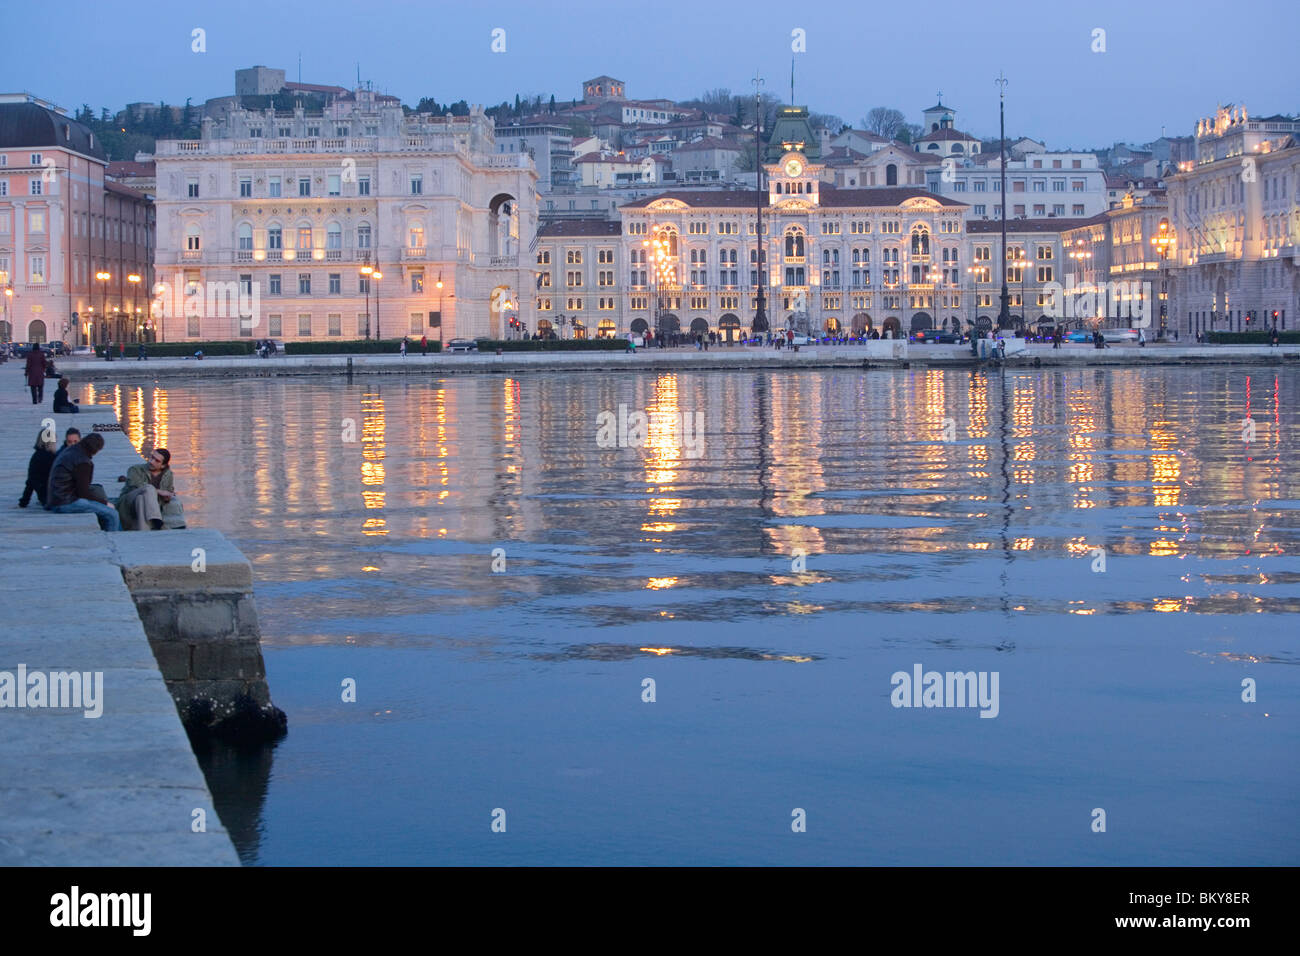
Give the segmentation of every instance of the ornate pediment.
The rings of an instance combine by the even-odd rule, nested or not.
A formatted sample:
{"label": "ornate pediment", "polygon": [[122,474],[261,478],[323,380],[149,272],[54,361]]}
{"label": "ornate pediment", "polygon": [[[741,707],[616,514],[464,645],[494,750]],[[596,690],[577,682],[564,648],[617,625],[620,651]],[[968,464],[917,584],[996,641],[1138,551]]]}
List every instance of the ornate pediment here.
{"label": "ornate pediment", "polygon": [[793,197],[783,199],[775,204],[773,208],[780,211],[804,213],[809,212],[818,207],[806,198]]}
{"label": "ornate pediment", "polygon": [[653,201],[646,206],[647,210],[658,211],[680,211],[690,208],[687,203],[680,200],[669,198],[664,198]]}
{"label": "ornate pediment", "polygon": [[926,197],[914,197],[906,200],[901,203],[902,208],[912,211],[918,211],[932,212],[937,211],[943,208],[941,203],[934,199]]}

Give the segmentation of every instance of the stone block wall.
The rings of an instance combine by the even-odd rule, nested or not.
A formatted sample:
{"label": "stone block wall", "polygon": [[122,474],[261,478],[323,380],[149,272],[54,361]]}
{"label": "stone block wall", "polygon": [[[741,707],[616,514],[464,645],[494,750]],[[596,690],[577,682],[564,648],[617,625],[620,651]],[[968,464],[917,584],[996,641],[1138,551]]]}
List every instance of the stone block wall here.
{"label": "stone block wall", "polygon": [[274,739],[285,731],[286,717],[271,701],[260,645],[260,637],[249,561],[218,532],[208,529],[189,529],[176,531],[125,533],[111,536],[112,547],[163,676],[188,732],[248,740]]}

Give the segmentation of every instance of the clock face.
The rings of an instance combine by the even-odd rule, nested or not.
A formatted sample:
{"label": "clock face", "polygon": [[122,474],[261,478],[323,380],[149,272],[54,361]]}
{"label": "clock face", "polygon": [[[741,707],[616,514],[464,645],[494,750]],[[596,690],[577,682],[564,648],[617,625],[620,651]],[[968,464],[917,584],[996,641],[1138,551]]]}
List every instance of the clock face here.
{"label": "clock face", "polygon": [[792,158],[786,161],[784,169],[787,175],[791,177],[797,177],[803,172],[803,164],[796,158]]}

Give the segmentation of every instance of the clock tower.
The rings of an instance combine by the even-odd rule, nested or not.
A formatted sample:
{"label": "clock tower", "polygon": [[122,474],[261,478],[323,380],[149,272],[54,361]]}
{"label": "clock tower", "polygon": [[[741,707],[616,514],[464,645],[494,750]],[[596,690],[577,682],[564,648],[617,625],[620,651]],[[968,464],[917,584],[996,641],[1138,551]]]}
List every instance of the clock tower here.
{"label": "clock tower", "polygon": [[790,150],[782,155],[774,164],[766,166],[768,190],[768,205],[807,208],[819,205],[821,174],[825,168],[823,164],[811,162],[804,152],[797,150]]}

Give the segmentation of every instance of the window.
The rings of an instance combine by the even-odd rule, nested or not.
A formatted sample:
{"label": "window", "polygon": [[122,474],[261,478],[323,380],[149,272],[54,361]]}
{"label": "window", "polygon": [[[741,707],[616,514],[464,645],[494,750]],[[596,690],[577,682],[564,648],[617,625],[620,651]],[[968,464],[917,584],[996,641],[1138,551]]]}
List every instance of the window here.
{"label": "window", "polygon": [[583,286],[583,274],[581,270],[566,271],[566,286],[571,288]]}
{"label": "window", "polygon": [[422,294],[424,290],[424,273],[420,270],[414,270],[410,272],[410,291],[414,294]]}
{"label": "window", "polygon": [[370,176],[358,176],[358,196],[366,196],[370,195]]}
{"label": "window", "polygon": [[339,174],[331,174],[327,176],[327,194],[330,196],[339,196],[341,193],[341,179]]}
{"label": "window", "polygon": [[552,288],[552,275],[548,272],[542,274],[540,277],[540,283],[539,288]]}
{"label": "window", "polygon": [[611,264],[614,262],[613,251],[612,249],[599,249],[597,263],[599,264]]}
{"label": "window", "polygon": [[1085,181],[1080,179],[1071,180],[1071,192],[1083,192],[1085,189]]}
{"label": "window", "polygon": [[1045,214],[1045,204],[1034,204],[1033,209],[1033,215],[1039,217],[1046,215]]}
{"label": "window", "polygon": [[370,278],[368,276],[360,275],[358,281],[358,294],[365,295],[369,295],[371,288]]}
{"label": "window", "polygon": [[298,334],[301,336],[309,336],[312,334],[311,321],[311,317],[310,313],[300,313],[298,316]]}
{"label": "window", "polygon": [[582,264],[582,249],[568,249],[566,255],[566,263],[571,265]]}
{"label": "window", "polygon": [[309,273],[301,273],[298,278],[299,292],[300,295],[311,295],[311,277]]}
{"label": "window", "polygon": [[361,223],[357,229],[357,245],[358,249],[367,250],[371,248],[371,226],[367,223]]}
{"label": "window", "polygon": [[299,177],[298,182],[298,195],[301,197],[307,197],[311,195],[311,181],[310,177]]}
{"label": "window", "polygon": [[1026,213],[1026,206],[1023,204],[1015,204],[1013,207],[1013,215],[1021,217],[1024,217]]}
{"label": "window", "polygon": [[365,313],[358,313],[356,317],[357,324],[356,327],[356,335],[359,337],[368,337],[369,331],[369,316]]}
{"label": "window", "polygon": [[410,179],[410,191],[411,195],[421,195],[423,192],[423,181],[422,174],[411,174]]}
{"label": "window", "polygon": [[286,138],[292,135],[290,127],[286,126],[278,127],[278,136],[282,138]]}
{"label": "window", "polygon": [[602,270],[598,272],[598,285],[604,287],[612,287],[614,284],[614,274],[613,270]]}
{"label": "window", "polygon": [[332,295],[337,295],[341,294],[341,273],[330,273],[328,276],[328,292]]}
{"label": "window", "polygon": [[821,224],[821,235],[839,235],[841,232],[841,224],[837,221],[823,221]]}
{"label": "window", "polygon": [[46,280],[45,263],[45,257],[42,255],[32,255],[29,259],[29,270],[30,282],[33,284],[44,284]]}
{"label": "window", "polygon": [[253,237],[251,225],[247,223],[242,223],[238,226],[237,233],[237,251],[244,253],[251,253],[253,246]]}
{"label": "window", "polygon": [[268,180],[268,197],[277,198],[281,196],[281,176],[271,176]]}
{"label": "window", "polygon": [[1072,216],[1081,216],[1085,215],[1085,208],[1083,204],[1074,204],[1072,208]]}
{"label": "window", "polygon": [[723,235],[735,235],[739,234],[739,230],[738,223],[734,221],[718,222],[718,234]]}
{"label": "window", "polygon": [[274,225],[268,228],[268,250],[278,250],[283,249],[283,237],[282,228],[278,225]]}
{"label": "window", "polygon": [[278,314],[268,314],[268,332],[270,336],[276,337],[282,335],[282,315]]}
{"label": "window", "polygon": [[881,232],[885,234],[897,234],[901,233],[901,226],[898,220],[894,220],[892,221],[883,221],[881,224]]}
{"label": "window", "polygon": [[1032,192],[1046,192],[1046,180],[1035,179],[1032,183]]}
{"label": "window", "polygon": [[320,127],[315,125],[306,127],[306,135],[309,137],[320,137]]}
{"label": "window", "polygon": [[0,179],[0,198],[8,195],[8,179]]}
{"label": "window", "polygon": [[1049,245],[1038,245],[1036,248],[1036,259],[1041,261],[1053,259],[1053,248]]}
{"label": "window", "polygon": [[408,234],[408,242],[410,250],[422,250],[425,246],[425,235],[422,223],[416,222],[409,223]]}
{"label": "window", "polygon": [[327,315],[328,326],[327,327],[327,334],[331,336],[341,336],[341,314],[337,313],[331,313]]}
{"label": "window", "polygon": [[312,243],[312,230],[310,226],[300,226],[297,231],[297,243],[296,248],[300,251],[310,251]]}
{"label": "window", "polygon": [[966,182],[963,180],[958,180],[953,183],[953,192],[962,192],[966,191]]}
{"label": "window", "polygon": [[187,177],[187,198],[199,198],[199,181],[198,177]]}
{"label": "window", "polygon": [[1015,180],[1012,184],[1013,188],[1011,191],[1021,193],[1025,192],[1025,180]]}
{"label": "window", "polygon": [[30,156],[30,166],[42,166],[42,153],[32,153]]}
{"label": "window", "polygon": [[197,225],[192,224],[187,227],[186,240],[186,252],[198,252],[201,248],[201,237],[199,233]]}
{"label": "window", "polygon": [[29,187],[30,195],[37,196],[42,195],[42,181],[38,178],[33,178],[29,180]]}
{"label": "window", "polygon": [[341,228],[338,223],[331,223],[327,225],[326,238],[326,250],[338,252],[342,248],[341,241]]}
{"label": "window", "polygon": [[987,181],[981,179],[972,181],[972,191],[977,192],[986,192]]}
{"label": "window", "polygon": [[551,255],[549,250],[540,250],[537,254],[537,264],[542,265],[549,265],[551,261]]}
{"label": "window", "polygon": [[1052,216],[1065,216],[1065,204],[1054,204],[1052,207]]}
{"label": "window", "polygon": [[29,231],[32,233],[45,233],[45,214],[43,210],[30,210],[28,218],[29,222]]}
{"label": "window", "polygon": [[240,198],[248,198],[252,196],[252,179],[248,176],[241,176],[238,185]]}
{"label": "window", "polygon": [[251,299],[253,282],[251,274],[239,274],[239,294],[242,299]]}
{"label": "window", "polygon": [[983,204],[976,204],[973,208],[973,214],[977,216],[986,216],[987,214],[986,209],[988,208]]}
{"label": "window", "polygon": [[250,127],[250,138],[262,138],[262,127]]}
{"label": "window", "polygon": [[1053,267],[1049,265],[1037,267],[1037,281],[1041,283],[1053,281]]}
{"label": "window", "polygon": [[1052,192],[1065,192],[1065,179],[1052,179]]}
{"label": "window", "polygon": [[268,278],[268,295],[278,296],[282,294],[282,278],[281,274],[270,274]]}
{"label": "window", "polygon": [[1072,162],[1072,169],[1078,169],[1082,168],[1082,161],[1079,159],[1073,159]]}
{"label": "window", "polygon": [[697,222],[693,221],[688,224],[688,234],[693,235],[706,235],[708,232],[708,226],[707,222]]}

